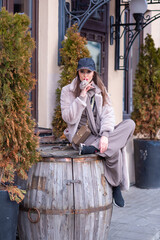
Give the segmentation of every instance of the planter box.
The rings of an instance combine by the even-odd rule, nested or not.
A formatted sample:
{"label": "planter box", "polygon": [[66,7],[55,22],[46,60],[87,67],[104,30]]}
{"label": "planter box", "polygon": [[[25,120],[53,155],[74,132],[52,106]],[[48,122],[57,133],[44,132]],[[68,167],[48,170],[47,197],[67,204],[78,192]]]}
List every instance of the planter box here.
{"label": "planter box", "polygon": [[16,240],[17,223],[18,221],[19,205],[14,201],[10,201],[9,196],[7,191],[0,191],[0,239],[9,240]]}
{"label": "planter box", "polygon": [[134,149],[135,169],[135,182],[137,187],[142,188],[159,188],[160,186],[160,141],[153,140],[135,139],[134,140]]}

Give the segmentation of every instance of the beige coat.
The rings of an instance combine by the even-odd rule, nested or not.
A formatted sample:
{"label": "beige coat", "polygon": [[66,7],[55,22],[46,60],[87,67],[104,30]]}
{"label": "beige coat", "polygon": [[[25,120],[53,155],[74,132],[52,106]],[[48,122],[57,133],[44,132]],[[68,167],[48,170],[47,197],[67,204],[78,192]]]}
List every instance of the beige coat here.
{"label": "beige coat", "polygon": [[[77,78],[75,78],[70,84],[62,88],[61,97],[61,108],[62,116],[63,120],[67,123],[67,128],[64,132],[64,133],[69,141],[72,142],[72,139],[77,130],[81,117],[83,111],[86,107],[87,96],[84,98],[76,97],[75,99],[74,92],[76,85]],[[95,102],[98,107],[97,108],[98,113],[100,118],[100,128],[99,136],[104,135],[107,133],[105,132],[110,132],[114,130],[115,122],[115,118],[114,114],[113,109],[110,102],[109,95],[107,101],[109,103],[104,105],[106,106],[102,106],[103,101],[101,93],[101,90],[95,85],[96,89],[95,98]]]}

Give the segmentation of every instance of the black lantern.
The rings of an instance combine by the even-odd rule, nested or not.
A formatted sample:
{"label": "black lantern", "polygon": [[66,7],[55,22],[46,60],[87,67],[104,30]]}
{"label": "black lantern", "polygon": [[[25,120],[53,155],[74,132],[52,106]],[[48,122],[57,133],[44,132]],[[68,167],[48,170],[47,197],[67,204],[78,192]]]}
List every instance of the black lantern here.
{"label": "black lantern", "polygon": [[146,0],[131,0],[130,5],[130,9],[131,13],[133,16],[136,22],[136,25],[135,30],[138,31],[142,30],[143,19],[144,13],[145,13],[147,9],[147,5]]}

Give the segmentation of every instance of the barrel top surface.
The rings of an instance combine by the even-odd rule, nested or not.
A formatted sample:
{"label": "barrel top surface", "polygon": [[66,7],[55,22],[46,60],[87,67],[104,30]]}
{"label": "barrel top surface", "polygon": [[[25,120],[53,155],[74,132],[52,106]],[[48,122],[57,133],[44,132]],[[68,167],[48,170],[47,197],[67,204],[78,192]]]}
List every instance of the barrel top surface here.
{"label": "barrel top surface", "polygon": [[79,155],[78,151],[74,150],[71,146],[60,146],[48,145],[50,146],[44,145],[43,147],[43,145],[39,147],[39,150],[41,157],[46,158],[75,158],[73,159],[80,158],[88,158],[88,157],[92,158],[96,158],[98,160],[102,159],[98,156],[99,155],[93,154]]}

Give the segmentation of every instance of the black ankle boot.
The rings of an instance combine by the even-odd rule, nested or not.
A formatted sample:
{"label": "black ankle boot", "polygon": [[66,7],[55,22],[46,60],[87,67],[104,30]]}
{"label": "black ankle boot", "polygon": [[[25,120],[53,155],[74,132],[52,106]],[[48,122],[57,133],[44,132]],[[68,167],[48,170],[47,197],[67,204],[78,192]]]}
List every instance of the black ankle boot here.
{"label": "black ankle boot", "polygon": [[124,207],[124,200],[121,193],[120,186],[116,186],[118,187],[113,187],[113,201],[114,205],[120,207]]}
{"label": "black ankle boot", "polygon": [[98,149],[93,146],[85,146],[85,144],[80,143],[79,148],[79,155],[92,154],[93,154],[99,151]]}

